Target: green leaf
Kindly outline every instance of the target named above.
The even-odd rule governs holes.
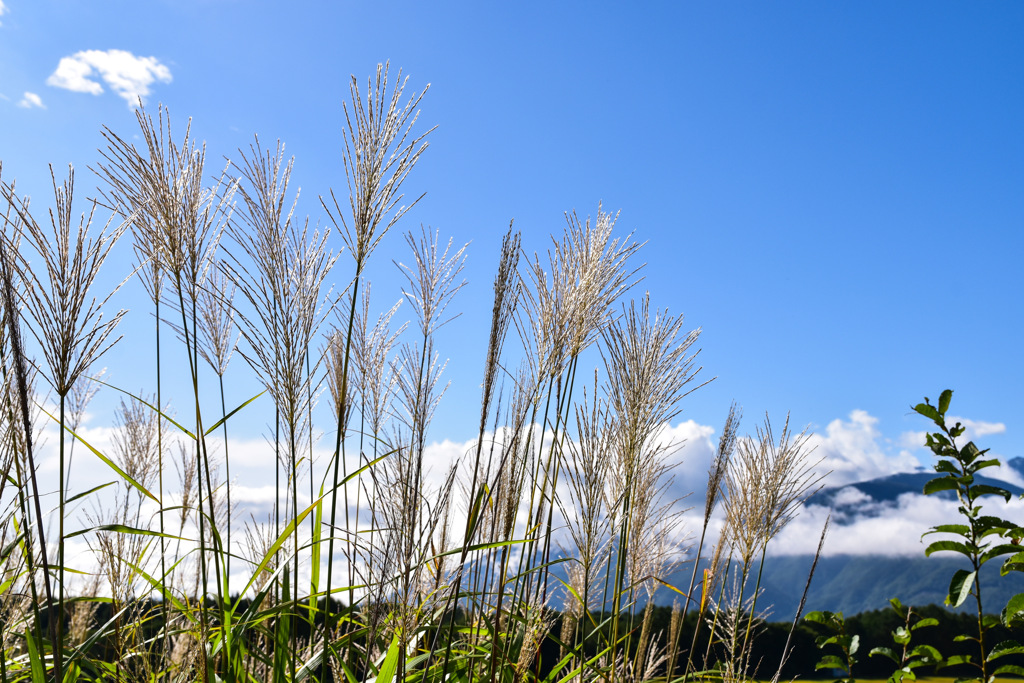
[[[899,645],[908,645],[911,639],[911,633],[904,627],[900,625],[892,635],[893,641]]]
[[[378,671],[375,683],[391,683],[394,681],[398,666],[401,649],[397,633],[393,639],[388,651]]]
[[[936,648],[930,645],[923,644],[915,647],[908,653],[910,657],[916,657],[928,660],[927,663],[934,663],[942,661],[942,656]]]
[[[884,656],[898,664],[900,664],[900,660],[896,654],[891,648],[885,647],[875,647],[869,652],[869,656],[874,656],[879,655]]]
[[[959,456],[960,461],[969,464],[978,458],[982,453],[973,442],[968,442],[964,447],[960,449]]]
[[[911,630],[915,631],[922,628],[940,625],[938,619],[934,618],[925,618],[921,619],[911,626]]]
[[[953,393],[949,388],[941,392],[938,402],[937,410],[941,415],[945,415],[948,410]]]
[[[116,483],[117,482],[107,482],[81,493],[75,495],[71,497],[66,499],[65,504],[69,504],[75,501],[85,497],[93,493]]]
[[[160,502],[155,496],[112,461],[86,441],[74,431],[65,425],[65,430],[81,443],[131,485],[146,496],[159,504]],[[60,424],[60,420],[39,406],[40,410],[51,418],[55,422]]]
[[[971,494],[972,500],[984,495],[997,495],[1003,497],[1005,502],[1009,502],[1012,496],[1011,492],[1001,487],[983,484],[977,484],[972,487]]]
[[[972,659],[972,655],[953,655],[946,659],[941,665],[936,668],[939,669],[970,663]]]
[[[46,683],[45,670],[39,651],[37,649],[34,636],[26,631],[25,637],[28,647],[31,670],[32,683]]]
[[[147,536],[162,537],[174,540],[182,540],[186,541],[190,540],[169,534],[127,526],[122,524],[105,524],[76,531],[65,535],[65,540],[94,531],[105,531]]]
[[[1002,619],[1003,623],[1010,627],[1020,625],[1024,620],[1024,593],[1018,593],[1010,598],[1006,606],[1002,612]]]
[[[164,413],[158,408],[142,398],[116,386],[107,383],[95,377],[89,379],[99,384],[115,390],[126,395],[160,415],[162,419],[167,421],[189,437],[191,440],[196,440],[195,435],[189,430],[177,422],[171,416]]]
[[[1024,676],[1024,667],[1016,665],[1004,665],[995,670],[992,674],[992,676],[997,676],[1009,674],[1020,677],[1020,676]]]
[[[991,650],[986,658],[986,661],[992,661],[1006,655],[1024,653],[1024,648],[1017,642],[1012,640],[1008,640],[1000,643]]]
[[[1011,544],[999,544],[988,549],[979,557],[979,564],[983,564],[996,557],[1012,554],[1016,554],[1020,550],[1018,546]]]
[[[970,558],[973,554],[966,544],[960,542],[949,540],[940,540],[932,543],[926,548],[925,553],[927,557],[936,552],[947,551],[956,552],[966,557]]]
[[[1018,552],[1014,555],[1006,559],[1003,564],[1001,570],[1001,575],[1005,576],[1007,574],[1011,571],[1024,571],[1024,551],[1020,551],[1018,546]]]
[[[244,402],[234,409],[225,415],[212,426],[204,432],[204,436],[208,436],[235,414],[260,397],[267,392],[263,391]]]
[[[925,536],[936,533],[946,533],[955,534],[966,537],[970,535],[970,528],[968,525],[960,524],[944,524],[933,527],[922,536]]]
[[[844,661],[837,656],[829,654],[831,655],[823,655],[815,667],[816,670],[825,668],[846,670],[846,665]]]
[[[913,407],[913,410],[921,415],[930,419],[938,425],[942,425],[944,422],[942,414],[933,406],[926,402],[927,403],[920,403]]]
[[[970,594],[974,585],[976,572],[963,569],[956,571],[950,583],[949,593],[945,601],[945,603],[955,608],[960,606]]]
[[[938,492],[948,490],[955,490],[959,487],[956,479],[951,477],[942,477],[928,481],[923,488],[923,493],[926,495],[931,495]]]

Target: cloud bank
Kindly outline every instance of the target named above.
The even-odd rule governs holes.
[[[169,83],[172,79],[171,70],[154,57],[139,57],[127,51],[116,50],[85,50],[61,59],[56,69],[47,80],[48,85],[76,92],[98,95],[104,92],[103,83],[126,101],[130,107],[136,106],[140,98],[144,100],[151,92],[150,86],[155,82]]]

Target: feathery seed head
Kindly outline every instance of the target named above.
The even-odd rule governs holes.
[[[375,80],[367,83],[367,94],[365,100],[354,75],[350,83],[351,109],[348,102],[343,104],[346,121],[343,156],[349,192],[349,211],[343,211],[335,195],[331,192],[333,212],[321,196],[321,202],[333,225],[340,230],[343,242],[355,260],[357,277],[361,274],[370,255],[387,232],[423,195],[407,205],[399,205],[403,198],[401,187],[428,144],[425,139],[433,128],[417,136],[411,134],[419,113],[417,109],[429,86],[402,105],[402,95],[408,79],[403,80],[400,71],[395,85],[389,85],[389,64],[378,64]]]

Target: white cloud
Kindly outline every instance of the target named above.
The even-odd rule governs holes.
[[[947,416],[946,421],[947,425],[953,424],[960,422],[965,429],[963,438],[967,440],[973,440],[977,438],[995,434],[1003,434],[1006,430],[1005,424],[980,421],[951,416]]]
[[[3,0],[0,0],[0,16],[3,16],[8,11],[5,5]],[[2,22],[0,22],[0,26],[2,26]]]
[[[26,109],[35,108],[40,108],[45,109],[46,107],[38,94],[27,91],[24,94],[22,99],[18,102],[18,106]]]
[[[855,410],[850,413],[848,421],[834,420],[826,427],[824,435],[816,434],[810,437],[808,445],[815,447],[814,457],[822,459],[821,468],[825,471],[832,470],[825,482],[827,486],[837,486],[901,472],[914,471],[919,465],[919,461],[906,451],[893,455],[882,449],[882,436],[877,428],[878,419],[862,410]]]
[[[922,534],[935,525],[956,522],[962,519],[957,510],[958,503],[954,500],[945,500],[935,497],[909,493],[899,496],[896,505],[881,515],[859,517],[848,523],[832,525],[823,550],[823,555],[869,555],[912,556],[923,557],[925,547],[933,540],[939,540],[942,536],[927,536],[922,540]],[[774,555],[813,554],[823,525],[829,509],[819,506],[807,507],[785,528],[769,547],[769,553]],[[1024,501],[1015,498],[1005,505],[1001,501],[989,503],[993,513],[1011,519],[1019,518],[1024,511]]]
[[[156,81],[171,82],[172,76],[169,68],[153,57],[140,57],[123,50],[86,50],[61,59],[55,71],[47,80],[48,85],[73,91],[99,95],[105,90],[97,78],[101,80],[131,106],[135,106],[140,98],[144,98],[150,94],[150,86]]]

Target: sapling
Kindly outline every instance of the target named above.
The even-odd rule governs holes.
[[[959,420],[952,426],[947,425],[946,418],[953,392],[947,389],[941,393],[937,405],[932,405],[927,398],[912,409],[932,420],[939,430],[926,435],[926,445],[938,459],[933,468],[939,475],[925,484],[924,494],[934,495],[944,491],[955,491],[962,523],[942,524],[931,528],[925,535],[938,533],[953,537],[931,542],[925,552],[928,557],[936,552],[955,552],[970,562],[969,568],[957,569],[951,580],[945,603],[956,609],[973,595],[976,608],[977,634],[959,636],[964,640],[975,641],[978,646],[978,659],[973,660],[971,655],[957,655],[949,658],[943,666],[968,663],[977,668],[981,681],[988,683],[996,676],[1020,672],[1021,667],[1004,665],[993,670],[993,662],[1000,657],[1022,651],[1017,642],[1002,643],[991,650],[986,642],[986,633],[999,622],[999,618],[984,613],[979,571],[984,564],[997,557],[1018,552],[1018,545],[1004,542],[1005,537],[1015,534],[1016,525],[999,517],[981,514],[982,506],[977,502],[985,496],[998,496],[1009,502],[1011,494],[1007,489],[977,481],[978,471],[1000,465],[999,459],[985,457],[987,450],[980,450],[972,441],[958,449],[956,439],[964,434],[965,428]]]

